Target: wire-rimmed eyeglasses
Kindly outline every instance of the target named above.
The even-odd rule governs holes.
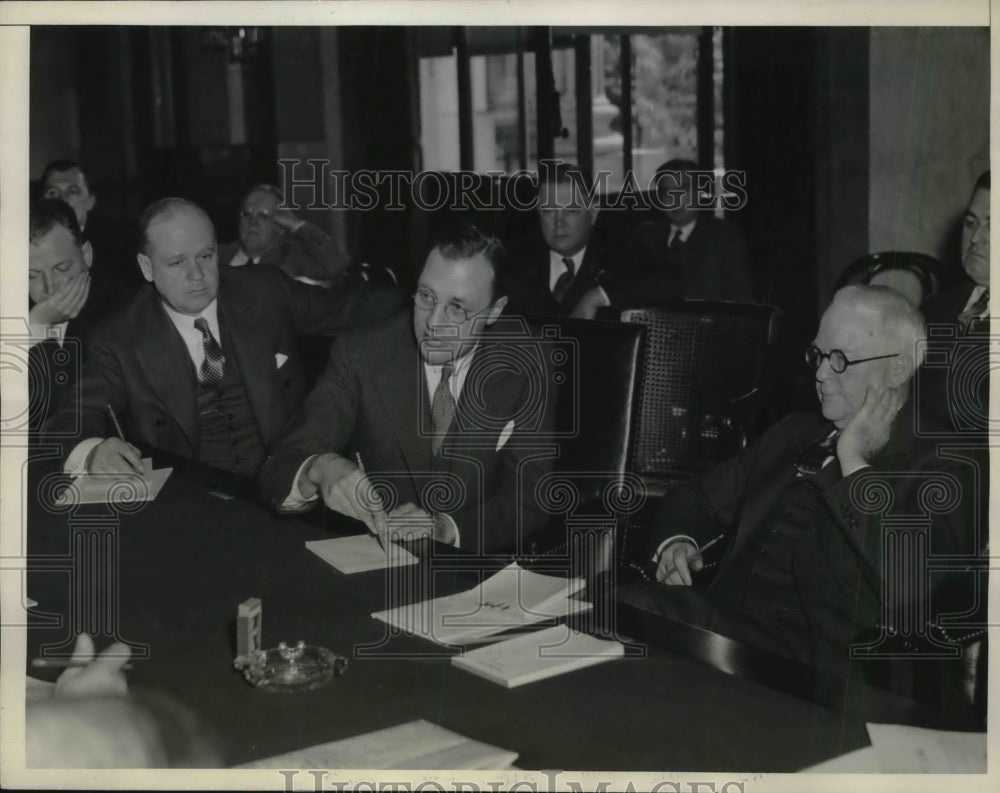
[[[444,314],[447,321],[452,324],[462,324],[492,307],[493,302],[478,311],[471,312],[464,307],[454,303],[447,303],[444,307]],[[424,311],[431,311],[440,301],[433,293],[425,289],[418,289],[412,296],[412,302],[417,309]]]

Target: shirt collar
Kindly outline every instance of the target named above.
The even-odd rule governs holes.
[[[178,312],[161,299],[161,303],[168,316],[176,327],[188,327],[193,328],[195,320],[200,317],[204,317],[213,331],[217,331],[218,325],[217,313],[218,307],[217,297],[210,302],[210,303],[200,314],[196,315],[185,314]]]

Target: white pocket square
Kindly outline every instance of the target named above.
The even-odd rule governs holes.
[[[499,452],[507,442],[513,433],[515,426],[515,422],[511,419],[503,428],[499,436],[496,448],[496,451]]]
[[[288,360],[288,355],[281,353],[276,353],[275,356],[276,368],[280,369]]]

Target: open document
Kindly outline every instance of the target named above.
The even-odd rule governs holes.
[[[592,604],[573,598],[586,586],[583,579],[542,575],[523,569],[514,562],[472,589],[444,597],[415,603],[384,611],[376,612],[372,616],[408,633],[422,637],[443,645],[463,645],[514,628],[526,627],[548,619],[556,619],[590,609]]]

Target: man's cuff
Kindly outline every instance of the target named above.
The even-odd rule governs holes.
[[[673,544],[680,541],[685,541],[691,543],[696,549],[700,546],[695,539],[686,535],[674,535],[663,541],[657,548],[652,558],[653,564],[658,564],[663,553],[669,545]]]
[[[299,466],[293,479],[290,491],[286,497],[279,506],[279,510],[291,512],[302,511],[306,509],[320,497],[318,492],[311,497],[307,498],[302,495],[299,486],[299,481],[305,469],[317,455],[311,455]]]
[[[75,446],[66,459],[63,469],[64,473],[74,476],[79,476],[87,474],[86,464],[88,457],[94,448],[103,442],[104,438],[90,438],[80,442]]]
[[[457,548],[461,548],[460,541],[460,534],[456,523],[451,516],[443,513],[434,513],[433,516],[437,535],[445,537],[454,537],[450,540],[441,540],[447,544]]]

